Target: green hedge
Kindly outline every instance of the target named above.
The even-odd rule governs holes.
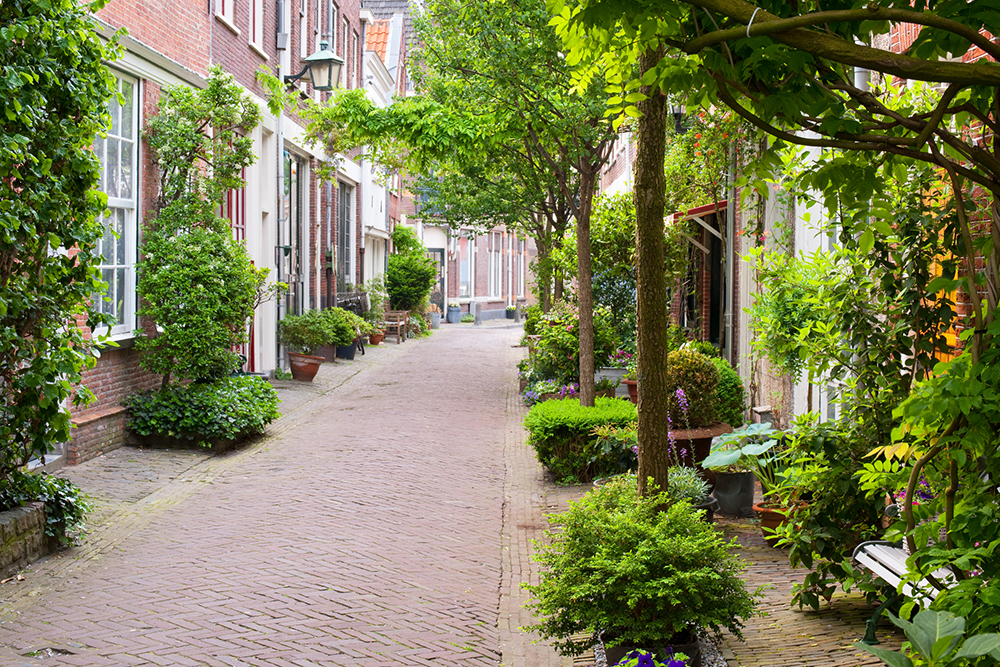
[[[530,433],[529,442],[534,448],[540,462],[544,465],[563,483],[577,483],[589,481],[596,477],[620,472],[617,455],[609,456],[602,455],[592,431],[597,427],[608,424],[618,426],[624,426],[637,419],[637,407],[628,401],[611,398],[597,398],[593,408],[581,407],[578,399],[551,400],[535,405],[529,412],[525,420],[525,426]]]
[[[253,376],[231,376],[208,383],[194,383],[183,386],[171,386],[161,390],[153,390],[130,396],[125,402],[129,412],[129,428],[135,433],[143,436],[162,435],[203,442],[215,439],[233,440],[248,434],[262,432],[265,426],[280,416],[277,406],[279,400],[276,391],[264,378]]]
[[[726,360],[714,356],[711,360],[719,372],[719,382],[716,389],[717,403],[717,416],[719,420],[730,425],[735,429],[741,427],[745,421],[744,415],[747,409],[746,398],[746,392],[741,377],[730,365]]]

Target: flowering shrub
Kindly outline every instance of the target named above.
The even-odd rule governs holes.
[[[564,385],[554,380],[541,380],[528,385],[522,395],[524,401],[526,405],[531,406],[542,401],[542,397],[546,394],[559,394],[560,398],[565,398],[568,396],[575,396],[579,391],[579,383],[573,383]]]
[[[607,362],[609,367],[618,368],[625,368],[627,369],[632,361],[636,356],[634,352],[630,352],[619,348],[612,353]]]
[[[637,419],[636,407],[629,402],[611,398],[597,398],[594,407],[582,407],[574,397],[558,401],[547,401],[533,406],[525,419],[525,426],[530,433],[529,443],[535,448],[539,461],[549,469],[561,483],[587,482],[594,478],[621,472],[619,451],[605,452],[598,442],[598,438],[594,433],[595,428],[605,425],[625,426]]]

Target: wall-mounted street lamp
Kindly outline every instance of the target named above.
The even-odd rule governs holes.
[[[684,125],[683,120],[686,110],[685,105],[671,105],[671,112],[673,116],[675,125],[675,132],[679,134],[684,134],[688,131]]]
[[[303,58],[304,67],[300,74],[284,76],[284,84],[290,84],[305,77],[309,80],[315,90],[328,91],[335,88],[340,78],[341,69],[345,61],[328,49],[328,42],[324,39],[320,44],[320,50],[304,59]]]

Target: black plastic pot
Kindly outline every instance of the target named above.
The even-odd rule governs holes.
[[[337,346],[336,353],[337,358],[348,360],[354,360],[357,348],[356,342],[352,341],[351,345],[345,346]]]
[[[608,667],[615,665],[631,652],[638,649],[656,653],[658,658],[665,661],[667,656],[677,652],[686,654],[689,659],[687,663],[688,667],[701,667],[702,661],[699,641],[692,633],[686,632],[668,642],[656,641],[647,646],[618,646],[611,648],[605,648],[606,662]]]
[[[735,517],[750,517],[754,515],[753,509],[755,485],[755,475],[751,472],[717,472],[715,486],[713,493],[719,504],[718,512],[723,515]]]

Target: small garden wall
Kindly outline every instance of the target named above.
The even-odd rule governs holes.
[[[0,578],[6,578],[14,574],[28,564],[52,552],[57,548],[58,542],[44,535],[45,521],[44,502],[32,502],[22,507],[0,512]]]

